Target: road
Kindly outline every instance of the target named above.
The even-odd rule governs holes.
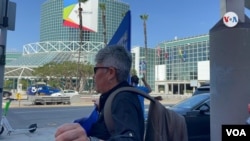
[[[28,128],[28,126],[34,123],[37,123],[38,127],[38,128],[51,127],[57,127],[64,123],[71,122],[75,119],[81,117],[86,116],[90,113],[93,108],[93,106],[62,106],[56,107],[58,106],[50,107],[40,107],[42,106],[36,107],[32,106],[32,107],[11,108],[10,108],[8,113],[7,118],[13,129],[19,129]]]
[[[79,98],[75,98],[81,100],[79,101],[70,105],[32,105],[30,101],[26,100],[21,100],[21,104],[17,101],[13,101],[7,115],[7,118],[13,129],[27,128],[30,125],[37,122],[38,128],[51,127],[57,127],[64,123],[71,122],[75,119],[78,118],[82,118],[80,117],[87,116],[92,111],[93,107],[93,102],[90,100],[93,98],[84,98],[86,99]],[[177,100],[169,100],[167,99],[162,101],[165,106],[167,106],[171,105],[177,101],[180,101],[179,97]],[[148,102],[146,102],[146,105],[145,107],[147,110],[148,106]],[[6,103],[6,100],[2,101]]]

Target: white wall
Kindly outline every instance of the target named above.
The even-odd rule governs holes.
[[[134,57],[135,63],[135,70],[136,70],[138,74],[136,75],[139,75],[139,70],[140,56],[140,47],[138,46],[139,47],[135,47],[131,48],[131,52],[134,53],[135,53],[135,59]]]
[[[203,80],[207,81],[210,80],[210,61],[199,61],[198,64],[198,80],[201,81],[205,81]]]
[[[155,68],[155,81],[162,81],[166,80],[166,65],[156,65]]]

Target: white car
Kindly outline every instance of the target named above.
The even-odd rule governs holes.
[[[64,90],[60,91],[61,92],[51,94],[51,96],[67,96],[71,97],[75,95],[79,95],[79,93],[77,91],[73,90]]]

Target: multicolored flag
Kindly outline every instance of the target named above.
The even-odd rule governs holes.
[[[183,52],[183,61],[186,62],[187,58],[187,54],[185,50]]]
[[[186,55],[185,51],[183,55],[183,52],[179,47],[178,52],[179,56],[181,60],[185,62],[186,60]]]
[[[159,47],[157,47],[157,56],[160,57],[161,52],[161,48]]]
[[[165,59],[168,59],[169,55],[168,52],[165,52],[165,56],[164,54]]]

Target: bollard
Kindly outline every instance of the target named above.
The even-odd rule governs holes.
[[[22,98],[21,94],[20,93],[16,93],[16,99],[17,99],[19,103],[19,108],[20,106],[20,102]]]

